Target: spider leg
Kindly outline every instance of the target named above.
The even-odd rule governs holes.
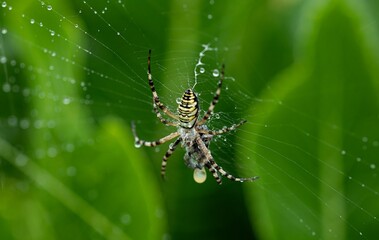
[[[174,143],[170,144],[169,148],[165,154],[162,160],[161,167],[161,175],[163,179],[165,178],[166,168],[168,158],[170,157],[177,147],[180,142],[181,142],[181,138],[178,138]]]
[[[240,182],[249,181],[253,181],[259,178],[257,176],[249,178],[242,178],[236,177],[232,175],[227,172],[220,166],[215,162],[209,150],[199,136],[196,140],[200,149],[203,153],[206,159],[205,165],[209,170],[212,174],[213,176],[216,180],[218,184],[221,184],[222,182],[217,172],[218,172],[223,176],[227,177],[230,180]]]
[[[221,167],[212,159],[209,162],[212,168],[216,169],[222,176],[224,176],[233,181],[240,182],[250,181],[254,181],[258,179],[260,177],[256,176],[248,178],[242,178],[236,177],[227,172]]]
[[[155,89],[154,83],[152,79],[151,68],[151,49],[149,50],[148,59],[148,77],[149,85],[153,95],[153,101],[155,105],[157,105],[153,107],[157,108],[156,107],[156,106],[160,109],[166,114],[170,117],[174,119],[178,120],[178,117],[173,113],[162,103],[161,103],[158,95]],[[161,119],[163,118],[160,118],[161,122],[162,121]]]
[[[218,184],[221,185],[222,183],[222,181],[218,174],[216,169],[209,163],[211,162],[207,162],[205,165],[212,174]]]
[[[153,106],[154,112],[155,112],[157,117],[161,122],[167,126],[178,126],[178,124],[170,121],[164,118],[161,113],[160,113],[158,108],[156,104],[153,101]]]
[[[146,141],[139,139],[138,135],[137,137],[136,128],[134,122],[132,122],[132,130],[134,137],[135,141],[135,145],[136,147],[140,147],[143,145],[149,147],[154,147],[158,145],[162,144],[178,136],[179,136],[179,134],[178,132],[174,132],[166,136],[155,141]]]
[[[218,103],[220,94],[221,92],[222,83],[224,79],[224,70],[225,66],[223,63],[221,70],[221,75],[218,84],[216,92],[212,101],[206,113],[203,117],[197,124],[197,125],[201,125],[205,123],[209,118],[212,114],[216,104]]]
[[[214,135],[218,135],[226,133],[234,130],[242,125],[248,121],[245,120],[243,120],[237,124],[233,124],[233,125],[229,127],[225,127],[219,130],[207,130],[203,129],[197,131],[200,133]]]

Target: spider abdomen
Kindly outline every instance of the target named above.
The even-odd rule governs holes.
[[[184,93],[181,99],[181,101],[178,107],[179,118],[180,124],[181,127],[189,129],[193,127],[197,120],[199,111],[199,107],[198,100],[196,95],[191,89],[187,89]]]

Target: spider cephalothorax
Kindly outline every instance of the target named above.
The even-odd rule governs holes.
[[[138,147],[142,145],[152,147],[162,144],[172,139],[176,138],[175,142],[170,145],[162,160],[161,173],[162,177],[165,176],[167,161],[179,144],[186,150],[184,157],[185,164],[190,168],[194,170],[194,178],[196,182],[201,183],[206,180],[206,176],[205,167],[211,172],[218,184],[222,183],[219,173],[231,180],[240,182],[256,180],[259,177],[243,178],[234,177],[221,168],[214,160],[209,149],[209,145],[213,136],[222,134],[234,130],[246,122],[245,120],[233,125],[230,127],[226,127],[220,130],[209,130],[205,123],[213,113],[213,110],[218,101],[221,91],[222,84],[224,77],[224,65],[222,66],[221,75],[215,95],[205,115],[201,119],[199,116],[199,104],[197,96],[193,89],[187,89],[183,94],[177,110],[178,114],[173,113],[160,101],[153,82],[151,73],[150,62],[151,50],[149,50],[148,61],[148,77],[149,83],[153,96],[153,108],[159,120],[164,124],[168,126],[174,126],[178,128],[177,131],[170,134],[156,141],[145,141],[138,138],[136,132],[134,123],[132,123],[132,128],[135,140],[135,145]],[[163,118],[160,110],[172,119],[172,121]]]

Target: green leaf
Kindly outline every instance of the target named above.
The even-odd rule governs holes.
[[[352,8],[338,0],[324,6],[312,23],[311,33],[304,40],[303,47],[299,60],[272,82],[270,88],[261,95],[262,99],[276,99],[276,104],[262,102],[251,109],[249,122],[254,122],[240,139],[247,139],[252,146],[241,148],[241,156],[255,154],[254,163],[248,163],[261,178],[253,185],[244,185],[251,208],[251,216],[257,224],[259,234],[262,239],[356,239],[361,237],[372,238],[378,235],[376,216],[379,214],[379,208],[373,205],[373,194],[366,195],[371,191],[378,191],[376,179],[368,175],[366,170],[356,159],[362,156],[362,149],[356,146],[361,140],[355,136],[366,136],[372,139],[379,134],[377,126],[378,100],[377,82],[378,68],[373,68],[372,61],[377,62],[370,53],[372,46],[359,29],[365,24]],[[365,159],[375,160],[376,151],[365,151]],[[362,188],[362,182],[370,186],[372,190]],[[259,119],[253,116],[266,116]]]

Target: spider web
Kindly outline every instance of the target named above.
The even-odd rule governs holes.
[[[267,77],[265,71],[256,67],[237,40],[230,43],[221,32],[210,30],[216,26],[229,29],[228,23],[220,20],[221,16],[212,13],[223,7],[220,2],[210,1],[202,12],[192,11],[197,3],[174,3],[170,6],[147,3],[145,15],[134,13],[142,7],[131,1],[74,1],[69,7],[57,1],[29,1],[26,7],[17,2],[3,1],[0,9],[3,20],[0,26],[1,102],[0,123],[1,135],[22,151],[27,143],[16,138],[26,131],[46,131],[72,125],[77,128],[100,124],[102,119],[110,115],[120,117],[127,124],[135,120],[139,137],[147,140],[160,138],[175,130],[161,125],[152,111],[152,97],[147,81],[147,51],[152,48],[152,71],[156,89],[162,101],[175,113],[178,99],[188,87],[198,92],[202,115],[206,111],[216,90],[222,63],[226,64],[224,85],[215,113],[207,123],[210,128],[217,129],[237,123],[246,118],[247,123],[236,131],[213,138],[210,149],[217,163],[236,176],[246,177],[259,175],[260,179],[253,183],[244,183],[243,187],[252,220],[260,227],[270,232],[278,226],[261,227],[259,221],[269,220],[268,213],[284,218],[283,222],[303,236],[332,239],[368,239],[379,233],[373,227],[379,224],[377,203],[379,198],[378,180],[379,130],[365,127],[378,119],[378,110],[374,99],[367,97],[360,102],[367,108],[352,113],[359,116],[347,121],[340,116],[329,115],[333,108],[346,107],[338,99],[332,103],[318,99],[315,91],[320,91],[330,102],[338,92],[328,92],[314,82],[305,84],[300,76],[313,74],[279,70]],[[94,139],[87,139],[73,143],[68,136],[62,136],[60,145],[55,144],[36,149],[31,157],[37,159],[47,156],[52,159],[63,152],[74,152],[82,145],[90,144]],[[183,150],[178,150],[170,160],[167,172],[169,181],[179,183],[192,181],[191,173],[182,164]],[[168,146],[164,145],[153,149],[144,149],[158,174],[160,161]],[[72,110],[71,106],[80,106],[81,122],[72,122],[64,117]],[[240,68],[252,68],[253,75],[244,75]],[[67,169],[67,175],[76,176],[75,165]],[[26,165],[25,158],[15,159],[17,166]],[[319,101],[319,109],[311,109],[312,101]],[[224,179],[227,190],[240,183],[229,183]],[[49,102],[47,109],[38,109],[41,103]],[[209,174],[207,184],[212,187],[213,178]],[[154,24],[154,17],[165,19]],[[168,18],[179,19],[168,25]],[[263,209],[276,205],[271,212]],[[232,8],[228,15],[236,17]],[[260,236],[274,237],[260,232]],[[7,182],[1,177],[1,186]],[[27,58],[22,56],[37,54]],[[250,202],[260,202],[256,206]],[[354,87],[364,88],[363,84]]]

